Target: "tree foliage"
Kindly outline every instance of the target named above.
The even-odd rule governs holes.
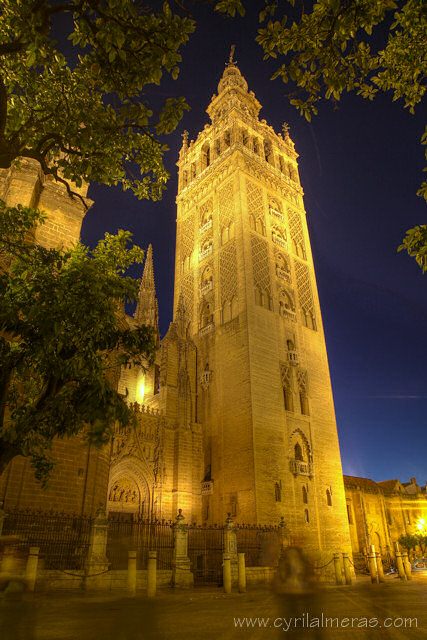
[[[173,131],[188,106],[182,97],[168,98],[160,109],[150,108],[150,85],[159,85],[165,73],[177,78],[181,59],[179,50],[194,29],[194,21],[187,16],[181,17],[172,11],[166,1],[161,9],[152,8],[148,1],[131,0],[2,0],[0,30],[0,168],[8,168],[18,157],[29,157],[39,161],[45,173],[54,175],[57,180],[73,181],[79,187],[84,179],[110,185],[122,184],[124,189],[131,189],[140,198],[159,198],[168,177],[161,158],[166,148],[159,140],[159,135]],[[68,30],[69,44],[61,50],[53,36]]]
[[[117,235],[106,234],[92,253],[80,243],[70,250],[48,249],[34,243],[31,232],[35,224],[43,224],[44,214],[22,206],[9,208],[0,200],[0,473],[14,456],[20,454],[30,458],[39,479],[47,478],[53,463],[48,453],[54,437],[69,437],[84,429],[89,440],[99,444],[108,441],[116,421],[122,425],[130,424],[133,413],[113,385],[114,374],[121,366],[131,364],[145,366],[153,357],[155,343],[152,329],[146,325],[131,330],[118,312],[118,306],[136,298],[139,282],[123,274],[133,262],[142,262],[143,252],[138,246],[129,247],[131,236],[129,232],[119,231]]]
[[[279,78],[290,87],[288,99],[309,121],[318,111],[318,104],[323,100],[338,102],[344,93],[354,92],[371,101],[379,92],[392,92],[392,101],[401,100],[412,114],[425,95],[427,81],[427,12],[424,0],[353,0],[349,1],[327,0],[308,2],[265,0],[259,15],[261,25],[256,39],[264,51],[264,59],[273,58],[278,60],[278,67],[272,78]],[[399,250],[406,249],[410,256],[414,256],[425,273],[427,242],[425,226],[410,230]],[[219,11],[233,15],[237,12],[244,14],[244,2],[240,0],[223,0],[215,6]],[[427,181],[423,181],[417,194],[427,200]],[[427,147],[427,126],[420,142]]]
[[[415,534],[409,534],[401,535],[398,540],[399,544],[407,550],[410,551],[415,551],[418,546],[424,556],[427,546],[427,535],[422,533],[417,533]]]

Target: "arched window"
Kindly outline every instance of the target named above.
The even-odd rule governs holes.
[[[288,261],[283,254],[279,253],[276,256],[276,275],[281,279],[290,282],[291,279],[289,262]]]
[[[264,156],[266,161],[268,162],[272,162],[272,147],[270,142],[266,140],[263,141],[264,149]]]
[[[186,168],[183,172],[183,176],[182,181],[183,188],[186,188],[188,185],[188,171]]]
[[[281,482],[276,481],[275,484],[275,501],[277,502],[281,502]]]
[[[201,285],[202,287],[213,281],[213,272],[212,267],[213,266],[210,265],[206,266],[202,273],[201,280]]]
[[[238,301],[237,296],[235,296],[232,298],[231,305],[231,313],[232,319],[237,317],[238,315]]]
[[[295,313],[295,306],[293,301],[289,293],[285,290],[281,290],[279,296],[279,313],[284,316],[288,312]]]
[[[332,506],[332,498],[331,493],[329,489],[327,489],[326,492],[327,504],[328,506]]]
[[[304,521],[307,523],[309,523],[309,514],[308,509],[305,509],[304,512]]]
[[[191,179],[192,181],[195,177],[196,179],[196,167],[195,163],[192,163],[191,166]]]
[[[255,217],[251,214],[250,213],[249,220],[250,227],[252,230],[256,230],[256,226]]]
[[[187,272],[190,268],[191,264],[191,256],[186,256],[183,260],[181,264],[181,272],[183,273]]]
[[[280,154],[279,159],[280,171],[283,173],[287,172],[286,171],[286,164],[282,156]]]
[[[207,168],[210,164],[210,146],[208,142],[206,142],[203,146],[201,150],[201,159],[202,171]]]
[[[295,460],[299,461],[303,461],[303,453],[302,448],[299,442],[298,442],[295,444],[294,451]]]
[[[257,154],[259,154],[259,143],[257,139],[257,138],[254,137],[253,140],[253,152]]]
[[[231,303],[230,301],[226,301],[223,306],[222,313],[222,321],[224,324],[230,321],[231,321],[232,317],[231,312]]]
[[[308,494],[306,486],[303,485],[302,490],[302,499],[304,504],[308,504]]]
[[[300,401],[301,414],[306,416],[310,415],[309,412],[309,405],[307,396],[305,391],[300,389],[299,393]]]
[[[213,322],[213,307],[211,303],[205,303],[202,307],[200,317],[200,327],[202,328],[208,325]]]
[[[297,172],[295,168],[291,165],[289,165],[289,172],[290,176],[289,176],[292,181],[297,182]]]
[[[221,142],[218,138],[215,142],[215,154],[217,158],[221,153]]]
[[[242,129],[242,144],[247,147],[249,146],[249,137],[247,131],[244,129]]]
[[[283,389],[284,398],[285,410],[288,411],[293,411],[293,395],[291,390],[288,386],[284,386]]]
[[[259,234],[264,235],[265,235],[265,226],[261,218],[257,218],[255,225],[255,229]]]
[[[226,131],[224,134],[224,147],[226,148],[230,147],[231,143],[231,133],[230,131]]]
[[[295,346],[292,340],[288,339],[287,342],[287,347],[288,351],[293,351],[295,350]]]

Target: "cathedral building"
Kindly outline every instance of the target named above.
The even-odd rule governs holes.
[[[223,522],[229,513],[239,523],[277,524],[283,516],[294,539],[314,551],[351,551],[350,532],[324,334],[295,148],[285,124],[279,135],[259,115],[261,105],[231,58],[207,109],[210,121],[193,142],[185,131],[179,158],[174,313],[168,332],[158,344],[156,363],[145,372],[135,367],[122,370],[117,385],[134,407],[138,426],[117,432],[111,445],[102,451],[88,451],[83,439],[58,443],[59,460],[57,474],[45,493],[40,489],[21,459],[14,460],[0,481],[5,506],[54,506],[59,502],[66,510],[90,513],[103,501],[109,512],[120,513],[122,517],[174,518],[180,508],[189,522],[206,523]],[[149,246],[135,316],[122,318],[131,326],[149,323],[158,332],[158,312],[153,265],[153,251]],[[51,227],[66,239],[64,210],[73,222],[67,233],[78,237],[80,211],[69,214],[70,205],[65,192],[58,193],[56,204],[48,207]],[[3,192],[12,204],[10,192],[11,177],[4,177]],[[31,201],[36,204],[43,189],[39,188]]]

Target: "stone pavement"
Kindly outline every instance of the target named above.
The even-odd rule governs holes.
[[[27,596],[22,600],[7,599],[0,602],[0,640],[136,640],[204,640],[259,639],[274,640],[278,638],[356,640],[378,638],[396,640],[408,640],[427,637],[427,574],[416,576],[411,582],[402,584],[397,578],[389,577],[383,585],[372,585],[364,578],[352,586],[327,586],[311,594],[276,594],[267,588],[249,588],[246,594],[233,593],[226,596],[220,588],[201,588],[189,591],[161,590],[153,601],[139,594],[133,599],[114,594],[100,595],[72,592]]]

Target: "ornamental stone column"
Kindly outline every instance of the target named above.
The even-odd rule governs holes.
[[[110,564],[106,555],[108,532],[108,519],[104,508],[100,507],[93,522],[90,535],[89,548],[88,556],[85,565],[85,589],[94,589],[102,587],[104,574],[109,570]]]
[[[174,543],[172,567],[172,586],[184,588],[188,588],[194,586],[194,578],[193,574],[190,570],[190,560],[188,556],[188,526],[182,513],[182,509],[180,509],[176,517],[176,521],[172,526]]]

